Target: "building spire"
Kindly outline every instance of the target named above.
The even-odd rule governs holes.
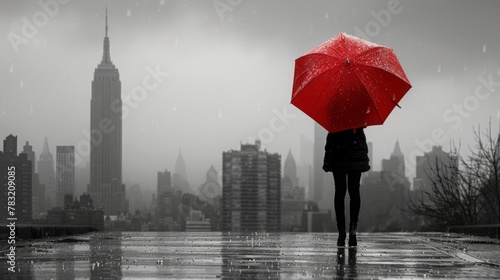
[[[105,19],[105,35],[103,49],[103,55],[101,64],[112,64],[110,57],[110,50],[108,34],[108,21],[107,12],[107,8],[106,6]]]
[[[393,152],[391,156],[404,157],[403,153],[402,152],[400,146],[399,141],[397,138]]]
[[[108,18],[107,11],[107,7],[106,5],[106,10],[105,15],[106,13],[105,18],[105,36],[107,39],[108,35]]]
[[[47,161],[52,161],[52,154],[50,153],[47,136],[45,136],[43,150],[41,154],[40,155],[40,160]]]

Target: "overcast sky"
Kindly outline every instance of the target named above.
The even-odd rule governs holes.
[[[53,155],[56,145],[75,145],[79,158],[88,155],[85,144],[90,124],[90,102],[93,73],[102,56],[105,6],[108,7],[111,59],[119,70],[126,113],[123,119],[123,158],[124,182],[156,189],[156,172],[167,169],[173,171],[179,150],[183,153],[191,186],[198,187],[203,181],[207,170],[213,165],[221,172],[222,152],[234,149],[260,135],[268,151],[282,154],[283,160],[290,148],[296,160],[310,162],[312,156],[300,154],[300,135],[313,141],[313,121],[290,104],[294,60],[314,47],[341,32],[365,37],[376,43],[393,47],[413,87],[383,125],[366,129],[368,141],[374,142],[373,167],[379,171],[381,159],[389,157],[397,138],[410,165],[415,161],[411,156],[423,154],[433,144],[440,144],[448,151],[450,140],[461,139],[463,147],[471,142],[473,125],[486,125],[491,117],[495,134],[500,120],[500,1],[419,0],[341,1],[249,0],[147,1],[47,0],[35,1],[0,1],[0,84],[0,139],[11,133],[18,136],[19,151],[27,140],[33,145],[38,157],[43,148],[43,139],[47,135]],[[148,75],[156,84],[140,96],[134,93],[134,88],[140,87]]]

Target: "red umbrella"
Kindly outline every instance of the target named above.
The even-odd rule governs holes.
[[[383,124],[387,117],[409,89],[411,85],[392,49],[366,41],[344,33],[340,34],[313,49],[295,61],[295,68],[292,99],[291,103],[308,115],[330,132],[340,131],[360,127]]]

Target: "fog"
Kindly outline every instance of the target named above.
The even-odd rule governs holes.
[[[473,126],[486,126],[491,118],[494,131],[498,133],[500,118],[499,102],[500,76],[500,2],[492,0],[479,2],[450,0],[436,1],[387,0],[367,1],[255,1],[245,0],[183,1],[179,0],[141,1],[18,0],[0,2],[0,85],[0,136],[3,140],[8,134],[18,135],[19,151],[27,140],[33,145],[38,157],[42,150],[44,136],[48,137],[51,151],[54,156],[56,145],[75,145],[81,167],[88,162],[89,151],[85,149],[90,128],[90,103],[92,74],[102,58],[105,10],[107,5],[112,62],[119,69],[124,103],[123,129],[123,181],[128,185],[137,183],[146,188],[156,189],[156,172],[167,169],[172,172],[180,150],[183,154],[191,186],[198,187],[204,180],[206,171],[213,165],[221,174],[222,152],[239,148],[241,143],[253,142],[259,136],[268,151],[281,154],[283,161],[290,148],[299,163],[312,164],[312,151],[300,151],[300,139],[305,136],[312,144],[314,121],[290,104],[294,65],[294,60],[314,47],[341,32],[357,35],[394,49],[413,87],[383,125],[366,128],[367,141],[373,142],[373,168],[379,171],[381,159],[389,157],[397,138],[411,168],[415,156],[427,151],[435,144],[449,150],[449,142],[460,140],[463,147],[473,143]],[[148,76],[153,85],[140,95],[137,90]]]

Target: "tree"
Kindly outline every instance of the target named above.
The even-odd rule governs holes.
[[[426,172],[431,184],[424,187],[420,196],[410,202],[409,212],[442,224],[458,226],[463,225],[475,225],[483,223],[500,223],[500,136],[496,139],[492,135],[491,122],[486,132],[482,132],[480,127],[474,129],[475,141],[475,146],[469,149],[471,154],[467,157],[460,155],[460,149],[453,145],[447,161],[436,159],[429,164],[430,168]]]
[[[445,161],[435,158],[433,162],[429,162],[430,169],[425,171],[431,183],[431,186],[422,186],[421,194],[417,197],[416,201],[411,201],[409,209],[412,213],[428,219],[434,222],[449,225],[472,225],[478,223],[483,208],[480,203],[480,196],[475,186],[473,177],[463,174],[458,165],[461,160],[457,160],[460,156],[456,148],[449,156],[449,161]]]
[[[462,160],[464,171],[467,175],[476,179],[476,189],[480,192],[482,201],[486,207],[484,215],[485,222],[490,223],[500,223],[500,138],[500,133],[496,139],[492,136],[491,123],[490,123],[486,132],[482,133],[481,128],[475,129],[474,132],[476,145],[474,150],[471,149],[471,155],[468,161]]]

